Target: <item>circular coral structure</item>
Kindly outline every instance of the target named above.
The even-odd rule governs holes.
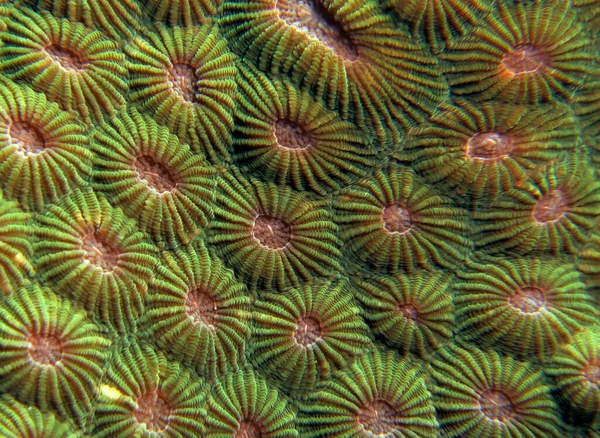
[[[357,297],[364,307],[363,315],[374,334],[382,336],[386,343],[392,347],[399,348],[402,353],[413,352],[423,359],[451,339],[454,322],[454,312],[451,293],[449,289],[451,276],[438,272],[418,272],[409,276],[400,274],[364,281],[359,279],[355,280],[360,292]]]
[[[236,372],[226,375],[217,380],[213,387],[209,398],[206,419],[206,438],[228,437],[243,438],[257,437],[290,438],[299,436],[296,429],[294,413],[283,396],[269,386],[265,380],[258,375],[248,366]]]
[[[343,436],[388,437],[409,437],[432,438],[437,436],[438,428],[431,396],[425,385],[423,376],[419,369],[408,361],[397,357],[391,352],[385,353],[375,350],[359,358],[347,369],[337,374],[309,396],[308,402],[304,404],[298,421],[302,426],[302,437]]]
[[[374,152],[367,137],[348,122],[340,120],[337,115],[312,98],[307,92],[296,89],[288,82],[271,82],[260,73],[247,68],[241,68],[241,83],[242,95],[236,115],[237,120],[234,136],[235,159],[244,169],[263,179],[300,190],[312,190],[322,195],[350,184],[358,177],[364,175],[374,164]]]
[[[498,2],[495,14],[488,14],[483,24],[477,26],[467,35],[438,55],[446,63],[442,65],[454,94],[465,95],[477,100],[498,100],[508,102],[533,103],[546,102],[567,98],[582,83],[584,74],[593,60],[588,41],[567,2],[557,2],[549,9],[544,2]]]
[[[195,151],[203,151],[213,162],[228,157],[228,146],[231,142],[231,131],[233,127],[233,110],[235,103],[236,84],[235,80],[237,72],[233,54],[228,51],[226,42],[220,35],[216,25],[183,28],[179,27],[171,28],[157,24],[135,39],[126,49],[128,57],[130,100],[152,114],[157,122],[165,125],[183,141],[190,144]]]
[[[158,246],[171,248],[186,244],[197,238],[212,216],[212,206],[216,181],[214,169],[208,166],[203,157],[194,154],[164,127],[158,125],[151,119],[133,109],[121,113],[96,131],[91,149],[95,152],[94,163],[94,188],[105,193],[111,202],[121,207],[130,217],[136,217],[141,229],[151,235]]]
[[[531,436],[558,437],[561,422],[548,388],[541,373],[525,362],[516,361],[509,357],[502,357],[491,351],[485,352],[472,347],[464,349],[455,345],[440,351],[439,356],[432,362],[430,372],[434,382],[433,386],[434,402],[442,432],[441,437],[520,437]]]
[[[217,258],[210,255],[203,245],[195,244],[176,252],[163,254],[163,262],[158,268],[149,288],[145,303],[146,307],[143,322],[149,337],[155,341],[159,347],[166,349],[176,360],[194,367],[203,375],[212,378],[216,372],[223,373],[239,363],[243,356],[245,344],[250,333],[249,320],[249,298],[243,285],[236,281],[231,271],[227,270]]]
[[[15,290],[29,281],[29,278],[34,276],[34,269],[31,262],[32,254],[30,220],[31,216],[19,209],[16,202],[4,200],[0,192],[0,290],[5,295],[9,295]]]
[[[7,30],[0,33],[0,40],[3,44],[0,48],[0,71],[12,79],[23,81],[32,86],[35,91],[42,92],[52,101],[57,102],[63,110],[78,113],[86,123],[96,123],[117,110],[125,101],[124,94],[128,87],[123,78],[128,74],[124,64],[125,56],[119,51],[116,43],[106,38],[101,32],[88,29],[83,24],[55,18],[47,12],[36,13],[26,8],[15,9],[7,23]]]
[[[45,214],[37,216],[34,231],[36,238],[33,251],[40,280],[53,282],[61,290],[67,292],[77,301],[82,303],[86,308],[95,312],[98,317],[124,333],[136,326],[144,295],[155,265],[155,247],[147,242],[144,235],[138,231],[134,221],[126,218],[121,210],[110,206],[104,198],[99,199],[90,189],[75,192],[59,204],[50,206]]]
[[[34,5],[40,10],[45,10],[51,13],[56,18],[66,18],[71,22],[81,22],[87,27],[93,29],[99,29],[115,40],[125,40],[131,38],[140,27],[142,11],[138,2],[134,0],[107,1],[101,0],[78,0],[74,2],[67,0],[26,0],[26,2]]]
[[[53,410],[82,425],[91,411],[107,350],[111,342],[102,336],[100,329],[89,320],[84,312],[75,308],[67,301],[60,298],[51,291],[34,285],[17,290],[5,301],[0,308],[0,391],[9,393],[26,403],[35,405],[43,411]]]
[[[374,132],[380,141],[399,140],[403,127],[408,127],[414,120],[419,121],[434,109],[446,91],[438,72],[436,59],[407,34],[398,29],[388,17],[380,11],[376,2],[371,0],[360,0],[347,4],[345,0],[259,0],[249,3],[242,0],[225,1],[222,23],[234,51],[264,71],[275,75],[288,74],[299,87],[307,90],[316,98],[325,102],[328,108],[338,110],[343,118],[350,117],[360,128]]]
[[[286,187],[281,188],[228,174],[219,181],[215,219],[211,225],[209,241],[252,291],[258,288],[281,290],[288,286],[298,287],[302,281],[307,281],[317,276],[326,276],[339,268],[340,244],[337,238],[337,226],[331,221],[331,213],[325,206],[325,201],[312,201]]]
[[[50,413],[43,413],[34,407],[24,405],[7,396],[2,396],[0,399],[0,434],[5,438],[21,438],[25,437],[46,438],[70,438],[74,436],[78,436],[69,426],[59,421],[56,416]]]
[[[255,366],[277,382],[281,386],[292,390],[313,388],[317,382],[328,377],[333,370],[343,367],[357,356],[364,353],[370,345],[366,326],[359,315],[359,310],[352,300],[352,294],[346,281],[325,282],[320,285],[310,284],[297,289],[291,289],[279,294],[265,294],[255,301],[253,314],[254,324],[249,356]]]
[[[146,7],[146,12],[147,16],[152,17],[156,20],[165,22],[171,26],[183,25],[186,26],[193,26],[197,24],[202,24],[207,22],[219,12],[222,0],[148,0]]]
[[[406,19],[411,23],[414,36],[424,34],[431,49],[435,52],[442,52],[458,38],[464,35],[474,26],[478,24],[481,16],[490,12],[490,5],[484,0],[387,0],[388,5],[398,14],[401,19]]]
[[[554,356],[546,372],[555,379],[561,397],[574,411],[579,424],[587,424],[594,429],[600,427],[600,334],[597,329],[584,331],[577,335]]]
[[[530,182],[526,182],[512,190],[501,195],[491,205],[489,209],[474,212],[478,235],[475,243],[489,251],[502,251],[511,250],[523,254],[534,252],[551,252],[552,254],[575,253],[580,246],[586,242],[588,232],[595,224],[600,214],[600,184],[594,179],[594,171],[586,165],[584,157],[576,155],[572,159],[558,164],[554,164],[531,176]]]
[[[56,104],[47,102],[45,96],[0,78],[0,184],[6,198],[17,200],[24,209],[41,211],[47,203],[53,202],[73,189],[84,185],[91,171],[91,161],[92,155],[87,148],[88,143],[84,128],[68,113],[60,110]]]
[[[107,374],[100,389],[100,397],[95,411],[93,427],[93,436],[99,438],[126,437],[196,437],[203,436],[202,418],[207,414],[203,408],[205,395],[203,380],[192,374],[179,364],[168,362],[144,344],[132,343],[127,347],[123,348],[112,357]]]
[[[578,132],[569,107],[552,105],[540,106],[512,105],[492,103],[475,104],[460,100],[454,105],[442,105],[442,112],[433,117],[430,122],[416,129],[412,140],[406,145],[407,149],[394,155],[399,159],[410,161],[415,169],[423,173],[427,182],[445,184],[452,193],[460,196],[469,195],[476,204],[487,204],[501,193],[512,189],[520,182],[527,178],[526,171],[546,164],[557,157],[560,152],[573,150],[576,146]]]
[[[526,359],[534,355],[541,359],[552,356],[562,344],[569,341],[570,337],[585,326],[593,323],[598,316],[587,295],[585,288],[574,266],[553,260],[522,258],[487,259],[484,263],[473,263],[468,270],[459,273],[460,280],[455,283],[455,303],[460,332],[464,338],[486,346],[492,346]]]
[[[453,268],[462,264],[470,249],[470,242],[467,236],[467,217],[464,211],[454,206],[451,201],[420,181],[411,170],[392,164],[385,168],[376,170],[372,176],[345,190],[335,199],[334,206],[337,211],[337,221],[340,225],[340,235],[351,254],[362,263],[366,263],[377,272],[395,273],[403,270],[410,273],[419,268],[431,268],[438,266]]]

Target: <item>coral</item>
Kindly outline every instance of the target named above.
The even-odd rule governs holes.
[[[183,28],[177,27],[170,29],[158,23],[135,39],[131,45],[127,46],[130,95],[130,100],[152,114],[157,121],[165,125],[196,151],[203,150],[213,162],[228,157],[227,147],[231,142],[232,116],[236,86],[235,80],[237,72],[234,61],[235,57],[228,50],[226,41],[220,36],[216,25]]]
[[[573,265],[553,259],[506,258],[491,258],[482,263],[472,263],[468,269],[458,274],[461,280],[454,283],[456,314],[462,336],[470,341],[487,346],[498,347],[503,351],[525,358],[536,356],[541,360],[554,354],[562,343],[567,342],[574,333],[593,323],[598,316],[586,293],[585,287]]]
[[[298,289],[291,289],[279,294],[266,293],[255,301],[253,315],[254,323],[249,355],[255,367],[276,381],[278,385],[292,390],[313,388],[317,382],[328,377],[333,370],[343,367],[358,355],[363,354],[370,345],[366,326],[359,315],[359,310],[352,301],[352,295],[348,283],[344,280],[317,284],[308,284]]]
[[[403,127],[409,126],[415,121],[419,121],[433,110],[446,91],[436,67],[438,62],[417,42],[411,39],[409,35],[394,26],[390,18],[380,12],[376,2],[371,0],[359,0],[348,3],[344,0],[257,0],[250,3],[238,0],[225,1],[222,23],[226,29],[226,36],[237,54],[253,62],[262,70],[275,75],[286,73],[302,88],[309,90],[313,96],[324,101],[329,109],[337,109],[344,118],[348,116],[362,128],[373,131],[380,141],[399,140]]]
[[[66,300],[62,299],[49,290],[33,285],[15,292],[0,307],[0,391],[9,393],[24,402],[34,404],[43,411],[54,410],[64,416],[72,419],[81,425],[85,422],[96,396],[97,386],[102,373],[102,367],[110,341],[102,336],[100,328],[92,323],[83,311],[76,309]]]
[[[167,362],[146,345],[133,342],[117,352],[111,360],[109,369],[100,389],[100,397],[94,416],[94,438],[131,437],[180,437],[195,438],[203,435],[202,417],[207,414],[203,408],[205,396],[204,381],[193,375],[182,366],[176,363]]]
[[[400,349],[400,353],[413,352],[423,359],[447,342],[451,336],[454,323],[454,312],[450,287],[451,276],[441,272],[427,272],[421,271],[409,276],[401,274],[368,280],[354,279],[359,289],[357,297],[364,307],[363,316],[375,334],[382,336],[388,345]]]
[[[45,214],[37,216],[34,231],[36,238],[34,245],[34,256],[40,280],[54,282],[59,289],[69,293],[74,299],[95,312],[97,316],[120,331],[126,331],[136,326],[137,318],[141,311],[143,297],[156,262],[154,246],[146,242],[145,236],[138,231],[133,220],[126,218],[120,209],[111,207],[105,199],[99,198],[89,189],[76,191],[57,205],[50,206]]]
[[[87,148],[88,143],[83,126],[68,113],[60,110],[56,104],[47,102],[45,96],[4,80],[0,80],[0,182],[6,198],[17,200],[24,209],[41,211],[47,203],[53,202],[73,189],[83,185],[91,172],[91,161],[92,155]]]
[[[392,164],[386,168],[376,170],[372,176],[345,190],[335,199],[336,219],[340,226],[340,236],[351,253],[362,263],[366,263],[379,272],[394,273],[403,270],[410,273],[419,267],[430,268],[437,266],[451,268],[461,265],[470,250],[470,242],[467,236],[467,217],[464,211],[454,206],[449,199],[440,195],[433,189],[424,184],[417,178],[412,170]]]
[[[597,38],[600,34],[600,1],[596,0],[572,0],[572,4],[579,20],[586,24],[589,31]]]
[[[533,173],[529,181],[499,196],[489,208],[474,212],[473,216],[477,223],[477,233],[476,244],[488,251],[502,251],[511,250],[523,254],[534,252],[550,252],[554,254],[574,253],[587,239],[587,233],[595,224],[600,214],[600,183],[594,179],[594,170],[586,165],[584,157],[574,154],[569,160],[548,166],[540,172]]]
[[[199,373],[213,379],[215,372],[224,373],[240,362],[250,331],[249,298],[243,285],[235,280],[232,272],[224,268],[220,260],[210,254],[202,244],[195,244],[172,253],[166,252],[149,287],[143,324],[150,339],[162,348],[166,349],[174,358],[197,369]]]
[[[101,126],[95,133],[91,148],[95,152],[94,163],[94,188],[106,194],[112,203],[120,206],[130,217],[136,217],[141,229],[151,235],[158,246],[173,248],[190,242],[198,236],[212,216],[212,207],[216,182],[214,169],[207,164],[202,157],[193,153],[164,127],[160,126],[150,118],[139,114],[135,108],[120,114]]]
[[[208,22],[214,16],[219,12],[222,0],[148,0],[145,11],[147,15],[159,21],[163,21],[167,23],[171,26],[175,26],[183,24],[185,26],[191,26]]]
[[[424,377],[417,367],[406,360],[398,358],[391,352],[383,353],[376,350],[359,358],[347,369],[339,373],[310,395],[309,401],[303,407],[298,421],[303,426],[302,437],[342,436],[389,437],[410,437],[431,438],[436,437],[438,428],[431,396],[425,385]]]
[[[595,68],[591,70],[584,84],[574,93],[573,100],[573,108],[581,127],[581,131],[583,139],[586,145],[593,147],[596,154],[600,151],[600,58],[595,61]],[[599,8],[600,11],[600,2],[598,2]]]
[[[2,396],[0,399],[0,435],[6,438],[22,438],[26,437],[45,438],[71,438],[76,436],[69,426],[59,421],[53,414],[47,413],[43,413],[34,407],[24,405],[7,396]]]
[[[526,362],[519,362],[491,351],[485,352],[472,347],[464,349],[455,345],[439,352],[439,356],[432,363],[430,372],[435,383],[433,386],[434,402],[442,432],[441,437],[559,437],[560,420],[556,412],[555,405],[541,373]]]
[[[220,179],[214,220],[211,225],[209,239],[219,253],[244,281],[251,290],[259,288],[281,290],[288,286],[298,287],[301,281],[306,281],[317,276],[326,276],[339,267],[340,251],[336,225],[331,219],[331,214],[322,201],[311,201],[301,194],[286,187],[281,188],[227,173]]]
[[[25,82],[35,90],[44,93],[50,101],[57,102],[63,110],[78,113],[86,123],[99,122],[107,115],[114,113],[125,101],[124,94],[128,88],[124,78],[127,72],[124,63],[125,56],[118,49],[116,43],[106,38],[101,32],[88,29],[83,24],[55,18],[46,12],[36,13],[26,8],[16,8],[11,15],[11,19],[7,21],[7,30],[0,33],[0,71],[11,78]]]
[[[236,372],[229,374],[220,378],[213,387],[209,399],[206,420],[206,438],[220,438],[233,437],[237,438],[265,436],[275,438],[298,437],[298,433],[296,429],[294,414],[284,397],[268,385],[266,381],[258,375],[248,366]]]
[[[487,0],[386,0],[390,7],[394,9],[401,18],[406,19],[411,23],[415,37],[423,32],[433,52],[443,52],[445,48],[455,41],[457,37],[464,35],[481,21],[481,15],[490,13],[491,8]]]
[[[34,276],[34,269],[31,262],[32,254],[32,247],[30,242],[31,236],[31,230],[29,222],[32,217],[18,208],[16,202],[4,200],[0,191],[0,291],[5,295],[9,295],[19,287],[27,283],[30,278]]]
[[[441,63],[453,93],[479,100],[489,100],[493,99],[509,102],[532,103],[547,102],[569,98],[572,92],[581,85],[584,74],[593,58],[588,42],[583,33],[568,2],[557,2],[551,7],[547,7],[546,2],[518,3],[505,1],[495,3],[496,13],[487,15],[485,24],[474,27],[470,33],[438,55],[445,63]]]
[[[398,159],[410,161],[416,170],[424,173],[427,182],[443,182],[459,196],[469,196],[479,203],[492,201],[500,193],[513,188],[518,183],[526,179],[525,171],[543,165],[556,158],[560,151],[570,151],[575,148],[577,139],[577,128],[568,106],[542,105],[535,106],[492,103],[475,104],[464,100],[459,100],[453,105],[444,103],[441,107],[442,111],[434,116],[430,122],[416,129],[412,140],[406,144],[406,150],[395,154]]]
[[[600,427],[600,332],[596,329],[583,331],[577,335],[554,356],[546,372],[555,379],[561,398],[573,408],[580,425],[587,424],[591,427],[596,428]]]
[[[577,269],[584,274],[584,279],[589,288],[597,291],[600,286],[600,234],[594,232],[589,237],[588,241],[580,250],[577,255]]]

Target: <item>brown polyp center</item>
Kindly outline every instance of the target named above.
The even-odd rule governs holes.
[[[135,409],[134,416],[138,424],[145,424],[147,429],[153,432],[159,432],[165,429],[168,425],[172,409],[169,402],[157,391],[152,391],[144,394],[137,400],[137,408]]]
[[[60,338],[55,335],[48,336],[46,335],[33,334],[27,339],[30,344],[29,351],[29,355],[32,361],[39,365],[50,366],[54,365],[61,360],[63,353],[63,347]]]
[[[214,326],[217,308],[216,302],[210,294],[205,290],[201,288],[198,288],[188,292],[185,304],[186,312],[194,324],[203,324],[209,326]]]
[[[587,364],[584,369],[584,375],[586,379],[591,383],[589,384],[595,385],[600,387],[600,357],[595,362]]]
[[[284,21],[287,25],[291,26],[306,34],[310,37],[317,40],[330,49],[337,55],[346,61],[352,62],[358,59],[359,53],[356,47],[340,23],[336,22],[334,17],[330,12],[323,4],[323,0],[276,0],[275,8],[280,19]]]
[[[274,125],[274,134],[277,145],[285,149],[296,150],[303,150],[312,146],[312,139],[310,135],[302,126],[284,119],[278,119]]]
[[[537,71],[545,65],[549,61],[543,51],[534,45],[524,44],[515,47],[511,52],[506,55],[503,60],[503,64],[507,71],[514,75],[533,73]]]
[[[546,223],[558,221],[568,210],[566,199],[562,192],[558,190],[551,191],[540,199],[535,206],[532,213],[534,220],[539,223]]]
[[[515,413],[515,408],[509,396],[504,391],[493,389],[487,389],[480,394],[479,401],[480,409],[483,414],[490,419],[503,422],[511,418]]]
[[[542,289],[535,287],[524,287],[516,292],[509,300],[510,305],[521,312],[530,314],[538,312],[543,309],[546,303],[545,294]]]
[[[94,230],[90,230],[83,238],[81,244],[81,249],[85,252],[84,259],[88,261],[89,263],[106,271],[112,271],[117,265],[121,253],[118,249],[114,248]]]
[[[177,181],[168,168],[161,163],[154,160],[154,158],[148,155],[143,155],[138,157],[137,157],[134,163],[134,167],[140,181],[144,182],[152,190],[159,194],[164,194],[173,191],[177,185]]]
[[[262,438],[262,429],[260,425],[253,420],[249,419],[245,419],[240,422],[240,424],[233,438]]]
[[[395,203],[383,208],[382,219],[385,229],[390,233],[404,234],[410,230],[412,226],[412,218],[409,210]]]
[[[258,215],[255,219],[252,232],[254,237],[262,246],[276,250],[285,248],[291,240],[291,227],[281,219],[265,215]]]
[[[69,49],[67,49],[55,44],[46,47],[45,50],[46,52],[52,60],[60,65],[64,70],[75,71],[79,70],[83,67],[84,63],[79,55],[75,52]]]
[[[398,306],[398,311],[406,318],[414,322],[418,322],[418,311],[416,307],[414,305],[410,304],[406,304]]]
[[[11,123],[9,130],[9,134],[12,144],[16,145],[19,150],[26,156],[37,154],[43,151],[46,147],[46,143],[45,138],[41,130],[34,125],[28,122],[15,121]]]
[[[392,433],[397,430],[398,423],[396,411],[391,404],[385,400],[378,399],[367,405],[360,408],[358,415],[357,420],[364,430],[374,435],[386,435]]]
[[[321,325],[318,319],[314,317],[310,316],[305,316],[296,320],[296,329],[294,333],[294,339],[299,345],[306,346],[313,344],[322,336],[322,330]]]
[[[197,101],[196,97],[198,76],[197,78],[196,71],[191,65],[179,63],[173,65],[168,71],[168,78],[174,92],[184,101],[193,103]]]
[[[507,135],[491,132],[489,133],[479,133],[470,138],[467,144],[467,155],[473,158],[485,160],[495,160],[509,155],[513,149],[513,143],[511,138]]]

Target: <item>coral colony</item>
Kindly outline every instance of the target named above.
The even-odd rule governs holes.
[[[600,438],[600,0],[0,0],[0,438],[343,438],[350,437],[461,438]]]

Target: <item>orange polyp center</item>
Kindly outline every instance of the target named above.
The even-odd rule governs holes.
[[[511,418],[515,413],[515,408],[509,396],[503,391],[492,389],[488,389],[480,394],[479,403],[481,412],[487,417],[492,420],[501,421],[505,421]]]
[[[412,226],[412,219],[409,210],[397,204],[394,204],[384,207],[382,214],[382,219],[385,229],[390,233],[403,234],[409,231]]]
[[[201,324],[209,326],[214,326],[215,322],[217,309],[216,302],[210,294],[206,290],[200,289],[196,289],[189,292],[187,295],[185,304],[186,312],[194,324]]]
[[[262,246],[276,250],[285,248],[291,240],[291,227],[281,219],[264,215],[260,215],[255,218],[252,231],[253,236]]]
[[[168,401],[157,391],[151,391],[141,396],[137,401],[137,407],[134,413],[134,416],[138,424],[145,424],[147,429],[153,432],[159,432],[165,429],[169,422],[171,411],[171,407]]]
[[[391,404],[384,400],[376,400],[371,403],[361,408],[360,408],[357,419],[358,422],[366,432],[375,435],[385,436],[392,433],[397,430],[398,423],[396,411]]]
[[[85,252],[84,259],[88,261],[89,263],[102,269],[105,271],[111,271],[116,267],[121,254],[119,250],[113,248],[101,237],[93,230],[83,237],[81,244],[81,248]]]
[[[296,330],[294,334],[294,338],[296,342],[300,345],[304,346],[308,346],[315,343],[322,335],[321,325],[318,319],[310,316],[306,316],[299,319],[296,323]]]
[[[558,190],[555,190],[542,197],[534,207],[532,214],[535,221],[541,224],[558,221],[567,211],[567,205],[566,200],[562,192]]]
[[[312,139],[310,135],[302,126],[284,119],[280,119],[275,122],[273,129],[276,143],[281,148],[293,150],[303,150],[312,146]]]
[[[526,74],[536,72],[547,63],[546,57],[540,49],[532,45],[524,44],[516,47],[508,54],[503,58],[503,64],[507,71],[514,75]]]
[[[9,134],[12,144],[16,145],[19,150],[26,156],[33,155],[41,152],[45,149],[46,145],[45,139],[42,131],[32,124],[28,122],[15,121],[11,123],[9,130]]]
[[[29,355],[32,361],[33,361],[39,365],[49,366],[54,365],[61,360],[63,353],[63,348],[60,339],[56,336],[50,336],[33,334],[29,337],[28,341],[30,344],[29,351]]]
[[[398,311],[402,313],[404,317],[414,322],[418,322],[418,311],[416,307],[414,305],[410,304],[405,304],[407,305],[402,305],[398,307]]]
[[[154,158],[148,155],[143,155],[135,159],[134,167],[140,181],[144,182],[150,189],[159,194],[164,194],[173,191],[177,185],[177,181],[167,167],[160,163],[154,160]]]
[[[168,78],[174,92],[184,101],[193,103],[197,101],[196,96],[198,77],[197,79],[196,70],[188,64],[174,64],[168,71]]]
[[[240,424],[233,438],[262,438],[262,429],[259,424],[253,420],[245,419],[240,422]]]
[[[483,133],[477,134],[470,138],[467,144],[467,155],[473,158],[485,160],[495,160],[509,155],[513,149],[512,139],[506,135],[492,132],[490,133]]]
[[[83,67],[84,63],[81,59],[79,55],[73,51],[59,46],[55,44],[53,44],[45,48],[46,52],[53,61],[59,64],[62,69],[70,71],[75,71],[79,70]]]
[[[536,287],[526,287],[517,291],[509,300],[510,305],[521,312],[530,314],[538,312],[543,309],[546,303],[544,291]]]
[[[591,363],[587,365],[584,369],[584,375],[586,379],[590,382],[590,384],[598,386],[600,390],[600,357],[594,362],[596,363]]]
[[[291,26],[306,34],[310,37],[317,40],[330,49],[337,55],[347,61],[351,62],[358,59],[359,53],[341,25],[334,18],[322,3],[323,0],[276,0],[275,8],[280,19],[284,21],[287,25]]]

